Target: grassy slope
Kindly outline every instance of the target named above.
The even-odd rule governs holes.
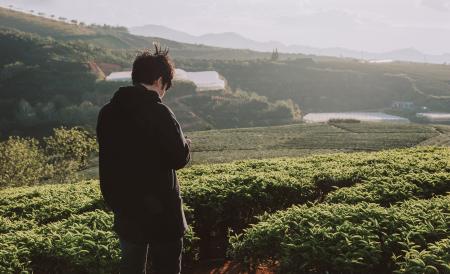
[[[399,62],[376,64],[371,64],[356,62],[340,62],[337,58],[323,63],[336,69],[362,72],[367,73],[380,73],[386,76],[403,79],[413,85],[416,84],[417,89],[416,92],[422,92],[432,97],[434,96],[438,97],[443,95],[446,99],[450,98],[450,66],[446,65],[429,64],[406,62]]]

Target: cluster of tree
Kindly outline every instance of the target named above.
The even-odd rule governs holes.
[[[10,30],[0,30],[1,46],[0,57],[0,139],[6,139],[9,135],[28,136],[48,136],[53,128],[61,126],[82,126],[91,131],[95,128],[98,112],[101,106],[109,101],[113,94],[120,86],[132,84],[128,82],[114,82],[100,81],[87,64],[93,61],[125,65],[128,53],[114,55],[112,50],[107,50],[82,42],[63,42],[33,34]],[[192,82],[176,81],[165,98],[176,113],[183,109],[179,104],[170,104],[178,98],[192,97],[186,100],[189,111],[218,128],[259,125],[270,125],[291,122],[298,117],[296,106],[292,101],[271,102],[265,97],[240,93],[223,92],[221,96],[202,95],[197,98],[196,86]],[[195,126],[186,129],[197,129]],[[185,122],[182,114],[181,121]]]
[[[200,95],[184,97],[181,101],[188,106],[199,116],[215,128],[235,128],[242,127],[263,126],[292,123],[300,120],[301,112],[298,106],[291,100],[280,100],[275,102],[271,102],[265,97],[252,93],[239,90],[233,93],[225,92],[204,92]]]
[[[98,151],[96,139],[86,131],[80,128],[58,128],[53,130],[53,135],[44,138],[40,141],[33,138],[25,138],[14,136],[10,136],[6,141],[0,142],[0,187],[31,185],[48,182],[54,183],[63,182],[76,181],[77,172],[87,167],[89,158]]]
[[[100,103],[92,100],[97,99],[96,92],[102,93],[105,88],[110,88],[107,84],[98,81],[97,76],[90,69],[87,62],[91,60],[97,60],[101,62],[124,64],[126,57],[119,55],[115,55],[111,50],[107,50],[81,42],[59,42],[49,38],[44,38],[37,35],[10,30],[0,30],[0,38],[2,42],[0,50],[0,124],[1,128],[0,139],[12,134],[21,135],[48,135],[54,127],[61,125],[72,126],[90,124],[95,120]]]

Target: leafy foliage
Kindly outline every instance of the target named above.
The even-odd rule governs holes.
[[[426,249],[418,249],[418,246],[414,246],[404,254],[404,259],[397,264],[398,268],[395,272],[396,273],[446,273],[450,272],[450,239],[447,238],[433,243],[429,243]]]
[[[185,262],[190,265],[201,259],[217,256],[224,256],[230,234],[241,233],[231,237],[231,254],[237,259],[252,265],[273,263],[282,273],[322,272],[376,273],[419,269],[414,258],[420,257],[428,268],[445,269],[445,240],[449,235],[449,196],[431,198],[449,191],[448,175],[450,171],[450,150],[445,147],[416,147],[417,148],[387,150],[371,153],[339,153],[306,157],[240,161],[234,163],[193,166],[178,173],[188,221],[191,227],[186,237]],[[8,272],[39,270],[52,273],[65,269],[71,273],[81,272],[96,273],[116,267],[118,249],[111,230],[111,215],[101,196],[97,180],[79,183],[9,188],[0,191],[0,245],[5,252],[0,252],[0,267],[14,270]],[[374,191],[368,188],[364,199],[354,200],[353,193],[360,193],[359,188],[371,182],[380,184],[388,191]],[[415,188],[395,187],[397,182],[412,184]],[[111,266],[104,265],[110,260]]]
[[[0,200],[0,273],[30,272],[49,273],[111,273],[118,270],[119,257],[120,251],[117,236],[112,230],[113,216],[104,203],[100,193],[98,181],[88,181],[74,184],[49,185],[30,187],[12,188],[1,191]],[[198,257],[197,238],[190,227],[184,238],[184,264],[189,265],[196,261]],[[185,216],[191,221],[191,211],[187,207]]]
[[[98,147],[96,138],[84,130],[80,128],[64,129],[66,128],[56,128],[52,136],[44,138],[45,144],[45,149],[50,161],[56,169],[53,180],[58,182],[58,178],[62,178],[62,180],[66,180],[67,175],[76,171],[83,169],[87,167],[89,158],[95,153],[98,153]]]
[[[230,239],[232,248],[231,252],[234,257],[249,264],[267,263],[274,264],[280,273],[386,273],[407,265],[413,267],[413,262],[410,258],[414,252],[411,247],[426,249],[427,245],[445,239],[450,234],[450,195],[428,200],[409,201],[404,204],[386,209],[374,204],[362,203],[354,205],[341,204],[333,205],[322,204],[316,205],[294,206],[286,210],[275,213],[271,215],[267,214],[260,217],[260,222],[245,230],[243,234],[234,236]],[[438,253],[429,261],[438,263],[442,261],[444,267],[446,254]],[[401,262],[406,257],[406,262]],[[405,253],[409,254],[403,258]],[[427,215],[422,214],[427,211]]]
[[[264,59],[241,61],[243,60],[219,60],[180,60],[179,65],[185,69],[206,70],[216,70],[227,79],[227,82],[231,88],[255,91],[260,95],[265,96],[270,100],[282,100],[291,99],[294,103],[298,104],[303,112],[330,112],[353,111],[372,109],[378,109],[383,110],[390,109],[393,101],[400,100],[414,102],[415,106],[424,106],[435,111],[447,111],[450,107],[450,87],[448,83],[448,74],[450,70],[448,66],[432,65],[422,66],[418,63],[399,63],[379,65],[365,64],[355,60],[319,57],[306,58],[300,57],[275,62],[268,60],[269,56]],[[398,113],[409,117],[409,113]],[[368,96],[372,100],[367,100]]]
[[[39,147],[37,140],[28,138],[10,137],[8,140],[0,143],[0,187],[23,185],[27,185],[42,181],[48,178],[53,171],[52,167],[47,163],[47,158],[42,148]]]
[[[384,206],[414,198],[427,198],[450,191],[450,184],[448,180],[450,151],[446,148],[422,147],[420,148],[400,149],[370,153],[362,153],[319,155],[295,159],[290,158],[241,161],[233,163],[213,165],[196,165],[179,173],[182,194],[187,204],[192,208],[195,221],[194,228],[201,241],[201,255],[206,256],[212,252],[208,243],[215,242],[216,253],[223,252],[227,244],[226,239],[229,228],[238,233],[250,224],[256,222],[256,216],[265,212],[271,212],[297,204],[316,201],[324,201],[336,203],[376,202]],[[415,184],[415,191],[399,186],[395,183],[403,179]],[[373,182],[374,190],[357,191],[366,185],[366,181]],[[380,181],[385,183],[377,188]],[[364,196],[358,200],[359,194]]]
[[[202,92],[202,94],[182,98],[181,102],[192,109],[210,125],[214,128],[228,128],[245,127],[262,126],[293,123],[300,121],[300,108],[290,100],[271,102],[265,97],[252,93],[238,90],[233,93],[225,92],[221,93],[215,92]]]
[[[54,135],[44,139],[43,146],[38,140],[31,138],[11,137],[6,141],[0,143],[0,187],[28,185],[41,183],[50,180],[53,182],[65,182],[69,180],[73,180],[77,172],[87,166],[89,157],[94,153],[98,151],[96,139],[81,128],[74,128],[70,129],[62,128],[54,129]]]

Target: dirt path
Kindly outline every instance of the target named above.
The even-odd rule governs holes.
[[[185,273],[187,274],[250,274],[243,266],[236,262],[219,260],[217,261],[212,261],[204,263],[197,267],[193,270]],[[251,274],[274,274],[275,272],[266,267],[259,267],[256,271]]]
[[[419,146],[435,145],[440,146],[450,146],[450,133],[445,131],[438,127],[434,126],[431,127],[435,130],[435,131],[439,133],[438,135],[430,138],[423,141],[416,145]]]
[[[450,96],[439,96],[426,93],[417,87],[416,80],[410,77],[409,75],[401,73],[399,74],[385,73],[385,75],[389,76],[402,78],[408,80],[410,83],[413,90],[417,93],[426,97],[436,99],[450,99]]]

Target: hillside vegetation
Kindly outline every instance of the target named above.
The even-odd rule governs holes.
[[[348,59],[328,59],[317,57],[307,59],[281,60],[275,62],[268,60],[231,61],[219,60],[197,60],[183,61],[178,62],[184,69],[199,70],[215,69],[226,78],[231,88],[238,88],[254,91],[273,100],[291,99],[294,103],[298,104],[304,113],[313,112],[369,111],[390,111],[393,101],[411,101],[416,106],[411,110],[397,113],[414,119],[415,112],[423,111],[422,107],[427,107],[428,110],[446,112],[450,109],[450,66],[399,62],[387,64],[370,64]]]
[[[127,53],[102,48],[78,41],[67,42],[20,31],[0,29],[1,48],[0,57],[0,87],[2,91],[0,98],[0,140],[10,135],[47,136],[55,126],[82,126],[90,130],[94,129],[99,108],[109,101],[120,86],[131,85],[131,82],[106,82],[102,80],[103,75],[95,63],[129,65],[132,61],[125,61],[128,57]],[[194,83],[176,82],[165,99],[175,112],[186,129],[200,129],[285,124],[300,119],[298,107],[290,101],[276,102],[267,100],[265,96],[255,96],[250,93],[227,90],[212,93],[208,92],[198,93]],[[239,111],[246,108],[246,112]]]
[[[289,158],[242,161],[227,164],[201,165],[181,170],[179,177],[190,229],[186,239],[184,258],[186,273],[202,259],[224,257],[227,249],[230,257],[250,267],[264,264],[281,273],[349,272],[354,273],[445,273],[449,270],[450,200],[446,193],[450,191],[450,148],[420,147],[414,148],[344,154],[319,155],[302,158]],[[117,238],[111,230],[112,214],[103,202],[97,180],[70,184],[12,188],[0,191],[0,273],[32,272],[59,273],[109,273],[117,271],[120,256]]]

